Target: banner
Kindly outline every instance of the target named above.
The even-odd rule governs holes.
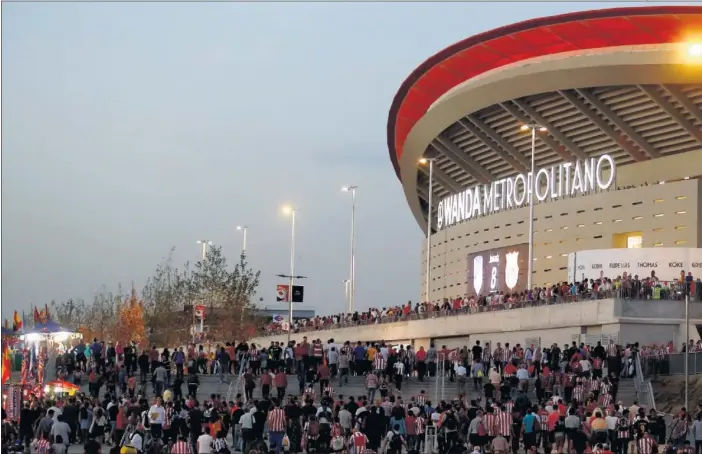
[[[276,292],[276,301],[279,302],[289,302],[289,285],[277,285]]]
[[[292,302],[295,303],[302,303],[304,299],[304,286],[301,286],[293,285],[292,290]]]
[[[195,305],[194,308],[194,313],[197,318],[204,319],[205,315],[205,306],[203,305]]]
[[[690,271],[696,279],[702,272],[702,248],[657,248],[605,249],[582,251],[569,254],[567,280],[579,282],[586,279],[598,279],[606,277],[612,279],[625,276],[623,274],[637,276],[641,279],[654,276],[663,281],[673,281],[681,279],[681,272],[687,275]]]

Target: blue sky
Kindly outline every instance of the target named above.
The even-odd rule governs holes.
[[[296,274],[307,275],[305,307],[327,314],[344,308],[343,279],[347,279],[351,198],[338,190],[343,184],[357,184],[357,307],[382,306],[419,298],[422,234],[411,215],[389,160],[386,144],[387,115],[394,94],[410,72],[432,54],[461,39],[498,26],[534,17],[637,3],[50,3],[4,3],[2,9],[2,316],[9,317],[14,309],[74,297],[89,299],[104,286],[115,291],[118,284],[141,286],[173,245],[176,264],[199,259],[198,237],[212,239],[234,260],[242,247],[236,224],[249,225],[248,251],[251,264],[263,272],[259,294],[269,307],[275,307],[275,274],[288,272],[290,224],[278,209],[286,202],[299,207]]]

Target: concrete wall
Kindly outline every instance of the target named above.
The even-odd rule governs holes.
[[[645,343],[662,343],[679,338],[680,327],[684,320],[684,301],[640,301],[605,299],[592,301],[491,312],[345,328],[294,334],[290,338],[299,342],[305,335],[309,340],[318,338],[324,341],[333,338],[336,342],[355,341],[384,341],[399,344],[413,343],[417,349],[422,344],[426,349],[432,340],[437,346],[446,345],[452,348],[473,345],[477,339],[483,344],[488,341],[494,346],[496,342],[524,345],[527,340],[539,339],[541,345],[569,343],[582,334],[609,334],[618,333],[620,343],[640,342]],[[691,323],[702,324],[702,303],[690,303]],[[271,341],[287,341],[287,335],[253,338],[255,344],[269,345]]]
[[[641,232],[644,247],[702,247],[702,231],[698,227],[701,220],[702,185],[694,177],[702,174],[702,150],[622,166],[618,168],[616,186],[636,185],[633,189],[614,190],[592,195],[543,203],[535,205],[533,282],[536,287],[567,280],[567,253],[584,250],[620,247],[622,233]],[[430,301],[474,294],[468,285],[468,254],[528,242],[528,208],[524,207],[470,220],[435,233],[432,237],[432,276]],[[420,300],[426,300],[426,242],[423,241],[419,274]],[[660,186],[659,180],[668,181]],[[682,180],[689,175],[691,180]],[[645,182],[648,186],[638,187]]]

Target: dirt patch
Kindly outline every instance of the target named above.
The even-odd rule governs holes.
[[[679,411],[684,405],[685,397],[685,382],[683,376],[669,376],[667,377],[660,377],[656,380],[652,381],[652,385],[657,409],[660,412],[671,413]],[[702,403],[702,375],[694,375],[689,377],[689,406],[694,409],[698,403]]]

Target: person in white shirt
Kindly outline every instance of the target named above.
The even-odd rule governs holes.
[[[161,398],[156,398],[155,403],[149,410],[148,417],[149,415],[149,423],[152,435],[156,438],[162,438],[163,434],[163,426],[165,419],[166,414],[165,409],[162,405]]]
[[[589,360],[585,358],[584,358],[580,360],[580,364],[582,369],[583,374],[587,377],[589,377],[590,372],[592,368]]]
[[[136,452],[143,452],[143,438],[140,432],[138,431],[134,431],[129,437],[127,444],[133,447],[138,451]]]
[[[203,434],[198,437],[197,442],[197,448],[198,454],[212,454],[212,448],[214,440],[210,434],[210,428],[206,427]]]
[[[612,413],[614,412],[608,411],[605,420],[607,424],[609,432],[610,431],[615,431],[619,420],[619,418]]]
[[[403,362],[401,361],[396,361],[393,367],[395,372],[394,379],[395,383],[395,387],[397,391],[401,391],[402,386],[403,376],[405,366]]]

